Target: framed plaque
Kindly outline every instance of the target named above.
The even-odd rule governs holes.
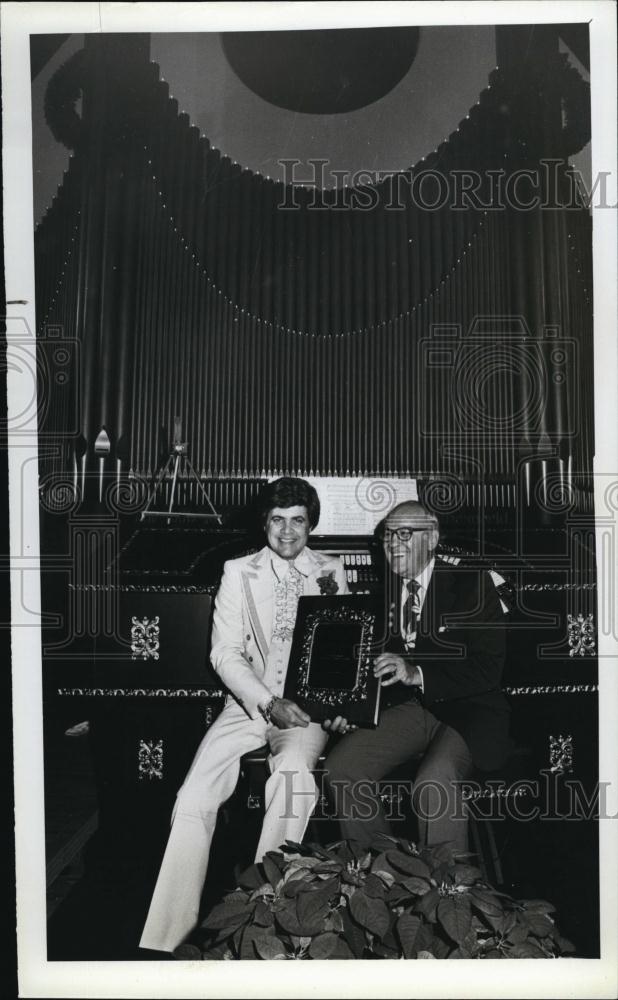
[[[358,726],[375,728],[379,718],[380,685],[372,670],[377,632],[377,606],[374,598],[365,596],[307,596],[300,597],[285,687],[285,697],[292,699],[317,722],[340,715]]]

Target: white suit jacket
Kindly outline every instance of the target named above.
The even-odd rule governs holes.
[[[273,573],[270,548],[265,547],[257,553],[225,562],[222,580],[215,600],[211,650],[211,662],[224,684],[252,719],[261,717],[257,705],[264,705],[273,694],[263,681],[271,640],[273,612]],[[306,547],[302,554],[302,571],[307,574],[304,583],[304,595],[319,595],[321,591],[318,578],[334,576],[338,594],[348,594],[345,572],[340,560],[313,551]]]

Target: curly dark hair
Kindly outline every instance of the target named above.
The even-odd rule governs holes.
[[[257,500],[257,506],[262,526],[265,526],[267,517],[270,511],[275,508],[286,508],[296,506],[305,506],[307,512],[311,529],[315,528],[319,520],[320,512],[320,502],[316,489],[304,479],[291,477],[282,477],[267,484],[261,491]]]

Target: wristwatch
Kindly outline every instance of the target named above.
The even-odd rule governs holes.
[[[264,707],[258,706],[258,710],[264,719],[266,723],[270,723],[271,719],[272,711],[274,707],[276,702],[280,700],[278,696],[273,695]]]

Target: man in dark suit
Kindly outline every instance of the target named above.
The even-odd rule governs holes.
[[[390,832],[375,784],[407,760],[420,756],[412,798],[420,842],[429,845],[449,841],[459,851],[467,851],[467,818],[461,796],[461,782],[476,769],[492,770],[500,766],[508,747],[508,705],[500,688],[505,644],[502,607],[490,575],[483,570],[460,569],[435,554],[440,532],[436,518],[418,502],[406,502],[394,508],[382,524],[382,541],[389,570],[385,585],[387,610],[384,649],[375,659],[374,672],[381,680],[384,698],[379,725],[375,730],[354,730],[340,716],[324,725],[333,732],[350,733],[334,747],[326,762],[326,777],[344,836],[368,847],[378,833]]]

